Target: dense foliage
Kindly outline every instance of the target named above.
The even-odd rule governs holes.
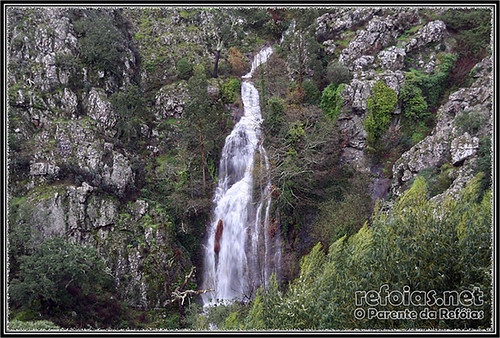
[[[177,63],[177,69],[178,77],[181,79],[186,80],[190,78],[192,74],[193,68],[188,59],[186,58],[181,58]]]
[[[374,145],[379,140],[382,135],[388,128],[391,122],[391,114],[394,110],[397,102],[397,95],[394,90],[386,85],[384,81],[380,80],[373,86],[372,93],[367,100],[367,106],[369,113],[366,117],[363,124],[367,133],[367,144]]]
[[[324,89],[322,93],[320,106],[328,117],[335,121],[336,121],[339,115],[343,100],[342,93],[345,87],[343,84],[335,85],[333,82]]]
[[[121,58],[125,50],[124,46],[126,39],[123,33],[115,26],[113,17],[104,12],[94,11],[89,11],[87,16],[75,22],[75,31],[80,35],[79,44],[79,50],[81,57],[85,63],[90,65],[96,69],[105,71],[120,77],[122,76],[122,62]]]
[[[444,204],[437,206],[426,198],[427,184],[419,177],[408,192],[400,198],[390,212],[378,211],[374,215],[371,226],[366,225],[356,234],[349,238],[345,236],[335,242],[325,254],[319,244],[302,260],[300,276],[283,292],[274,280],[266,290],[262,289],[254,301],[247,317],[239,322],[240,328],[253,329],[348,329],[363,328],[367,329],[458,328],[489,328],[491,317],[491,192],[487,192],[478,202],[479,178],[475,179],[462,191],[459,198],[447,200]],[[482,320],[467,320],[425,319],[407,320],[355,318],[355,310],[361,308],[367,313],[367,303],[355,305],[356,291],[379,290],[384,283],[388,285],[389,292],[395,290],[402,292],[407,285],[413,291],[435,291],[437,296],[442,296],[445,291],[472,291],[476,286],[485,294],[479,305],[469,307],[475,311],[485,311]],[[406,310],[422,311],[424,307],[411,305],[392,306],[378,306],[376,310]],[[431,310],[438,310],[439,306],[429,306]]]
[[[490,48],[490,38],[492,21],[491,18],[491,9],[481,8],[477,8],[473,9],[469,8],[460,8],[458,9],[448,10],[441,18],[450,30],[456,34],[457,46],[458,51],[461,55],[474,57],[478,60],[484,55],[484,51]]]
[[[117,91],[109,97],[114,110],[117,114],[118,120],[116,125],[117,131],[117,137],[128,147],[134,149],[138,149],[138,143],[140,140],[140,125],[146,121],[147,121],[147,104],[141,91],[138,86],[130,86],[124,91]]]
[[[46,240],[36,247],[32,253],[19,258],[19,271],[13,278],[9,286],[9,294],[13,307],[21,311],[21,319],[35,319],[34,315],[37,311],[44,316],[49,316],[54,322],[66,325],[80,325],[83,321],[94,327],[108,327],[115,324],[120,315],[125,311],[113,296],[113,279],[104,259],[99,257],[96,248],[72,243],[61,237],[56,237]],[[53,329],[58,327],[48,325],[34,324],[33,329]]]

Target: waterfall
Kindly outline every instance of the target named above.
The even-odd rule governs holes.
[[[202,295],[204,305],[213,304],[219,300],[226,301],[248,297],[261,285],[266,282],[273,272],[278,273],[281,257],[281,240],[279,232],[270,224],[271,186],[269,172],[269,160],[262,144],[262,135],[260,127],[262,122],[259,94],[251,81],[254,71],[269,58],[272,52],[272,47],[266,47],[255,56],[250,72],[242,77],[241,94],[244,110],[244,114],[227,137],[222,152],[219,168],[219,179],[213,200],[215,206],[210,223],[207,228],[207,237],[204,249],[203,288],[216,290]]]

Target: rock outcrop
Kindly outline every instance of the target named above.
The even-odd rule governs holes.
[[[399,196],[406,190],[411,179],[415,177],[421,170],[430,167],[438,168],[445,164],[450,163],[455,167],[451,175],[454,180],[449,191],[442,194],[449,194],[458,191],[457,184],[464,186],[467,181],[471,179],[471,174],[479,144],[479,138],[491,134],[492,102],[491,71],[491,59],[486,58],[475,67],[482,70],[475,76],[478,78],[470,88],[462,88],[450,95],[447,102],[438,110],[438,119],[435,127],[431,134],[402,155],[400,159],[396,161],[393,168],[394,180],[391,188],[394,195]],[[461,125],[460,120],[466,114],[472,114],[473,119],[482,121],[472,135],[466,130],[471,125]],[[464,123],[469,124],[470,120]]]
[[[316,35],[329,55],[338,55],[338,61],[348,67],[352,74],[352,80],[346,84],[342,94],[343,102],[338,124],[342,134],[342,150],[341,161],[350,164],[360,171],[368,173],[372,169],[365,153],[367,135],[363,123],[367,113],[367,100],[376,81],[382,80],[399,95],[405,83],[405,73],[413,68],[431,76],[440,71],[440,65],[443,55],[452,51],[456,43],[443,21],[424,19],[416,9],[400,9],[393,11],[382,9],[362,9],[339,9],[323,15],[317,19]],[[482,70],[474,75],[478,80],[469,88],[463,88],[450,95],[447,102],[438,109],[436,124],[431,134],[402,155],[393,168],[392,194],[397,197],[404,192],[414,177],[423,169],[431,167],[439,169],[443,164],[451,164],[454,168],[449,174],[452,182],[450,189],[458,190],[454,182],[467,181],[472,170],[481,137],[490,134],[491,106],[491,74],[487,69],[491,69],[491,60],[485,59],[474,68]],[[481,127],[468,132],[457,126],[464,112],[474,118],[482,121]],[[399,130],[402,110],[400,99],[393,113],[392,123],[394,130]]]

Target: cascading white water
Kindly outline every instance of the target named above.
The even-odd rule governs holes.
[[[204,250],[203,288],[216,290],[202,295],[204,305],[213,304],[219,300],[226,301],[243,298],[250,295],[258,286],[265,282],[273,272],[277,273],[281,258],[280,237],[275,228],[270,228],[269,219],[271,200],[271,186],[269,174],[269,161],[262,143],[261,127],[262,120],[259,95],[251,80],[254,71],[269,58],[272,52],[272,47],[266,47],[255,56],[250,73],[243,76],[241,95],[244,108],[244,114],[226,139],[221,158],[219,170],[219,180],[214,197],[215,208],[207,232],[207,238]],[[259,199],[254,201],[254,186],[259,188]],[[256,157],[260,162],[254,164]],[[259,176],[254,178],[254,173]]]

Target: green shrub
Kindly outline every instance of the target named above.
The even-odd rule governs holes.
[[[323,90],[321,98],[320,106],[327,116],[336,121],[340,112],[343,101],[342,93],[343,93],[345,86],[344,84],[339,84],[337,87],[335,84],[331,83]]]
[[[133,139],[137,139],[140,132],[140,123],[147,119],[146,101],[138,86],[130,86],[124,91],[119,91],[110,96],[110,101],[118,117],[117,125],[118,135],[117,135],[125,144],[129,145]]]
[[[190,78],[192,76],[193,68],[191,64],[188,60],[187,58],[181,58],[177,63],[176,67],[178,76],[181,79],[186,80]]]
[[[85,63],[99,70],[103,70],[119,77],[122,76],[123,63],[121,58],[125,51],[126,43],[125,37],[115,25],[111,16],[104,14],[95,14],[98,12],[92,12],[90,15],[75,22],[74,25],[75,31],[80,38],[78,40],[79,44],[78,49],[81,57]]]
[[[59,309],[76,309],[79,297],[100,292],[102,290],[108,290],[112,285],[112,278],[108,271],[104,260],[98,257],[97,250],[91,247],[85,247],[75,243],[71,243],[60,237],[56,237],[46,240],[36,248],[32,255],[19,257],[20,265],[19,274],[10,283],[9,293],[13,304],[19,307],[36,309],[38,305],[40,311]]]
[[[231,103],[231,104],[235,103],[237,99],[241,89],[241,80],[240,80],[236,78],[232,78],[228,81],[223,83],[221,87],[221,91],[222,99],[224,103]]]
[[[369,113],[363,123],[364,127],[367,132],[367,140],[370,145],[374,145],[388,128],[391,120],[391,114],[394,110],[397,102],[397,95],[395,91],[386,85],[384,81],[380,80],[373,86],[372,93],[367,100],[367,106]]]
[[[422,95],[426,100],[429,109],[437,106],[442,95],[448,89],[448,78],[457,60],[457,55],[453,54],[446,54],[442,56],[438,71],[433,75],[429,75],[411,68],[409,73],[405,74],[405,86],[415,86],[421,89]],[[418,92],[414,94],[418,96]],[[417,102],[418,104],[422,104],[421,102]],[[420,108],[416,110],[422,110]]]
[[[321,93],[318,88],[315,82],[309,79],[308,79],[303,82],[302,86],[304,91],[304,102],[311,104],[318,104],[321,96]]]
[[[446,11],[441,17],[448,29],[455,33],[455,38],[457,41],[457,49],[459,53],[465,56],[472,56],[478,59],[480,59],[484,51],[491,44],[491,21],[493,13],[491,9],[483,8],[470,8],[466,9],[462,8],[454,8]]]
[[[13,320],[8,323],[8,327],[10,330],[29,331],[34,331],[55,330],[61,330],[61,327],[51,322],[46,320],[32,321],[27,321]]]
[[[338,63],[330,63],[327,67],[327,76],[326,76],[328,81],[335,86],[336,86],[343,83],[348,83],[352,79],[352,75],[347,67],[342,64]]]
[[[410,84],[415,81],[409,80],[404,85],[401,89],[400,94],[402,105],[402,110],[405,117],[415,122],[421,121],[430,115],[427,104],[420,88],[413,84]],[[413,78],[415,75],[412,73],[408,73],[405,75],[409,78]]]
[[[284,116],[284,106],[283,108],[284,103],[283,99],[278,97],[274,96],[268,100],[267,105],[267,113],[264,122],[266,129],[275,134],[279,132],[281,128],[284,121],[283,114]]]

